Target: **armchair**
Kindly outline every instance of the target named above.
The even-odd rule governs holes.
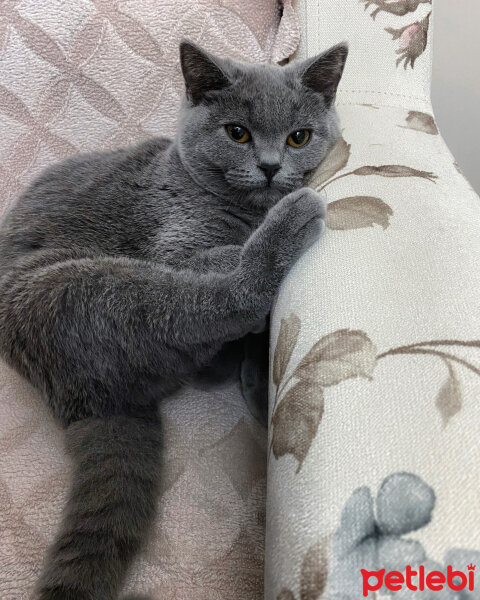
[[[259,600],[265,591],[266,600],[355,600],[363,595],[359,568],[395,570],[420,563],[430,570],[480,564],[480,506],[477,493],[480,470],[480,341],[479,200],[460,174],[436,127],[429,98],[433,4],[428,0],[298,0],[296,6],[284,0],[280,17],[276,0],[185,0],[173,3],[124,0],[65,1],[61,3],[13,0],[0,7],[0,181],[3,209],[44,166],[73,153],[124,144],[148,135],[174,132],[176,108],[182,89],[176,49],[180,37],[190,37],[214,52],[254,61],[284,61],[295,51],[304,58],[346,38],[352,49],[337,99],[344,135],[309,183],[327,197],[329,209],[326,234],[300,261],[283,284],[272,314],[270,422],[268,436],[247,411],[235,381],[209,389],[187,388],[161,406],[166,426],[160,514],[149,543],[129,575],[125,591],[145,592],[161,600]],[[0,375],[0,599],[29,600],[45,549],[54,534],[68,484],[69,464],[61,443],[61,432],[35,390],[2,363]],[[479,598],[477,590],[464,598]]]
[[[350,42],[350,55],[336,99],[344,135],[309,183],[324,194],[328,203],[326,235],[299,261],[282,286],[272,317],[272,364],[268,472],[266,564],[266,596],[268,600],[352,599],[363,598],[362,570],[404,571],[406,565],[445,572],[448,565],[467,573],[467,565],[480,563],[479,493],[480,467],[480,309],[480,201],[458,169],[435,124],[429,94],[432,48],[432,1],[353,0],[349,1],[299,0],[297,6],[302,34],[297,56],[311,56],[343,38]],[[384,586],[376,588],[383,597],[393,593]],[[417,597],[403,587],[398,597]],[[457,597],[447,586],[440,597]],[[479,598],[479,589],[462,597]]]

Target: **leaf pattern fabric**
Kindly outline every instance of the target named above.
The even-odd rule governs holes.
[[[324,407],[323,391],[320,385],[313,385],[308,381],[299,381],[287,392],[278,405],[272,418],[272,448],[274,456],[278,458],[286,454],[292,454],[298,462],[297,473],[301,468],[304,460],[308,453],[311,444],[317,433],[319,425],[323,415]]]
[[[428,134],[433,135],[439,135],[439,131],[437,127],[433,116],[430,114],[411,110],[406,118],[406,125],[401,127],[407,127],[414,130],[421,131]]]
[[[314,176],[309,181],[309,185],[314,188],[318,188],[320,187],[347,166],[350,156],[350,151],[351,145],[347,143],[343,137],[341,137],[329,152],[326,157],[322,162],[318,169],[314,172]]]
[[[462,365],[480,377],[480,368],[455,354],[466,347],[480,349],[480,341],[444,340],[423,341],[393,348],[377,354],[375,346],[364,331],[338,330],[323,337],[315,343],[298,364],[289,377],[282,381],[284,369],[280,378],[272,377],[276,390],[271,411],[272,439],[271,445],[275,459],[290,453],[296,458],[299,464],[296,472],[300,470],[318,429],[325,407],[323,388],[336,385],[348,379],[362,376],[372,380],[374,370],[379,361],[388,357],[403,355],[424,355],[442,359],[448,370],[448,377],[440,388],[436,400],[436,406],[442,417],[444,426],[462,409],[462,395],[460,382],[453,367],[454,363]],[[292,313],[287,321],[295,323],[295,337],[291,339],[288,352],[289,359],[294,350],[301,324],[299,317]],[[275,355],[279,354],[285,343],[286,320],[282,320],[280,331],[275,350]],[[282,396],[282,391],[295,379],[300,380]],[[445,347],[451,349],[447,354]]]
[[[460,382],[452,365],[450,362],[446,362],[448,370],[448,375],[445,381],[439,391],[436,400],[436,405],[442,417],[445,427],[453,416],[454,417],[462,408],[462,395]]]
[[[278,339],[282,320],[297,315],[301,328],[282,379],[271,380],[265,586],[267,600],[302,600],[303,590],[311,590],[311,597],[326,600],[356,600],[362,597],[360,569],[403,569],[406,564],[423,564],[431,570],[457,564],[460,571],[480,557],[480,530],[472,525],[480,520],[478,485],[480,476],[480,318],[477,301],[480,295],[480,200],[458,170],[436,126],[429,97],[432,7],[431,2],[385,0],[320,3],[299,0],[299,12],[306,30],[298,55],[312,55],[343,37],[349,40],[351,52],[337,96],[342,136],[323,164],[309,176],[309,184],[323,196],[327,205],[327,228],[319,241],[302,256],[282,286],[271,317],[272,354]],[[313,581],[323,581],[319,587],[306,585],[304,574],[307,561]],[[325,554],[309,551],[329,538]],[[396,598],[383,589],[375,598]]]
[[[277,387],[285,374],[288,364],[297,341],[300,330],[300,320],[293,312],[288,318],[282,319],[279,336],[275,349],[273,364],[273,382]]]
[[[291,453],[298,461],[297,473],[299,472],[320,424],[324,410],[324,395],[323,388],[335,385],[347,379],[362,376],[370,378],[376,362],[375,347],[364,332],[359,331],[341,330],[328,335],[318,341],[302,359],[287,379],[282,381],[284,370],[281,377],[275,376],[275,357],[280,355],[285,348],[286,330],[286,322],[295,323],[295,336],[290,338],[288,350],[288,359],[292,355],[301,325],[298,317],[293,312],[287,320],[282,320],[280,331],[274,353],[273,381],[276,388],[272,411],[272,439],[271,446],[275,458]],[[299,380],[282,397],[282,392],[291,380]]]
[[[380,548],[384,562],[408,554],[464,568],[465,560],[478,560],[480,507],[478,502],[480,413],[479,200],[458,171],[436,128],[429,97],[432,7],[430,0],[297,0],[296,9],[303,28],[298,57],[315,54],[345,38],[352,48],[337,97],[343,135],[309,183],[325,195],[329,206],[325,236],[298,263],[284,283],[272,315],[272,383],[269,439],[246,411],[237,386],[229,384],[215,392],[187,389],[163,407],[167,433],[159,519],[151,540],[129,576],[126,588],[169,600],[194,597],[198,600],[260,600],[265,582],[266,600],[346,600],[344,591],[331,593],[332,582],[348,582],[353,568],[373,564]],[[177,41],[186,34],[216,52],[258,62],[284,60],[296,48],[299,33],[292,3],[284,0],[280,24],[277,2],[206,2],[164,3],[115,0],[52,3],[45,0],[0,3],[0,180],[3,209],[45,165],[79,151],[111,147],[152,134],[173,132],[182,82],[176,63]],[[0,415],[0,530],[0,597],[11,600],[28,596],[40,568],[42,555],[58,521],[67,487],[69,465],[63,451],[60,432],[30,386],[2,365]],[[267,453],[269,489],[265,514]],[[415,528],[415,541],[405,537]]]
[[[333,201],[328,205],[327,224],[328,228],[334,230],[342,230],[355,229],[367,227],[372,227],[376,224],[385,229],[390,225],[390,218],[393,214],[393,209],[379,198],[364,196],[354,196]]]
[[[370,379],[375,363],[375,347],[364,332],[348,330],[339,330],[320,339],[303,358],[295,370],[294,376],[303,380],[315,382],[326,387],[334,385],[349,378],[362,376]]]

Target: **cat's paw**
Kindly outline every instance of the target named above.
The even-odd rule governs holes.
[[[272,241],[280,245],[287,243],[291,246],[291,254],[295,258],[313,244],[319,237],[325,226],[326,206],[320,195],[311,188],[304,187],[290,193],[286,196],[268,212],[265,223],[270,224],[274,238]],[[275,238],[275,234],[280,236]]]
[[[287,195],[281,200],[268,212],[264,221],[247,242],[242,258],[242,263],[246,272],[250,273],[258,286],[267,285],[272,285],[277,288],[281,280],[302,253],[316,241],[325,227],[326,208],[324,203],[318,194],[311,188],[302,188]]]

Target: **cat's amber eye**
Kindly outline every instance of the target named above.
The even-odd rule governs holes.
[[[287,144],[294,148],[298,148],[303,146],[309,141],[310,137],[310,131],[306,129],[302,129],[294,132],[289,135],[287,139]]]
[[[245,143],[247,142],[252,138],[248,130],[241,126],[236,124],[226,124],[226,130],[231,139],[239,143]]]

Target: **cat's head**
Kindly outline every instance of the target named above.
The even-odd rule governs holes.
[[[302,185],[305,174],[318,166],[339,135],[338,121],[334,105],[335,94],[342,74],[348,51],[346,44],[339,44],[317,57],[280,66],[247,64],[213,56],[186,40],[180,47],[181,64],[186,86],[186,95],[180,117],[177,140],[182,161],[197,183],[237,204],[254,204],[268,207],[292,190]]]

